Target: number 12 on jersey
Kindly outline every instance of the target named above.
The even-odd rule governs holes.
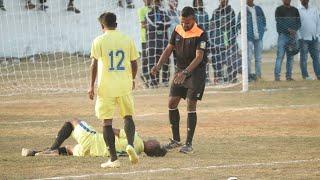
[[[111,50],[113,51],[110,51],[109,56],[110,64],[109,71],[121,71],[125,70],[124,64],[123,63],[125,62],[123,62],[125,58],[125,54],[123,50],[119,50],[115,51]],[[116,67],[115,65],[116,63]]]

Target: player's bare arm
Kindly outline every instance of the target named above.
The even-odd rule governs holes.
[[[94,58],[92,58],[92,61],[90,66],[91,72],[91,77],[88,93],[89,97],[92,101],[94,98],[94,86],[96,78],[97,72],[97,66],[98,60]]]
[[[168,60],[174,48],[174,45],[170,44],[168,44],[168,45],[162,54],[157,64],[158,65],[156,65],[151,69],[151,73],[154,77],[160,69],[162,65],[163,64]]]
[[[203,60],[204,52],[203,50],[197,50],[196,52],[196,56],[192,61],[188,67],[183,71],[177,73],[174,78],[174,83],[177,84],[182,84],[186,78],[188,74],[192,72],[201,62]]]
[[[135,61],[131,61],[131,65],[132,73],[133,84],[132,89],[135,89],[135,80],[138,68],[137,61],[138,60],[133,60]]]

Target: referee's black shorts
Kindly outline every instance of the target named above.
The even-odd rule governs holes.
[[[186,77],[188,78],[180,85],[174,84],[174,82],[172,80],[170,91],[170,97],[180,97],[184,99],[189,98],[187,99],[194,100],[201,100],[204,92],[205,87],[206,73],[206,66],[199,66],[201,67],[197,67],[192,73],[190,77]]]

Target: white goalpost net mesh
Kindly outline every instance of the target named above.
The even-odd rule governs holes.
[[[196,14],[196,19],[197,23],[202,29],[206,31],[208,38],[208,45],[207,52],[208,60],[206,80],[207,85],[221,86],[239,83],[237,76],[241,71],[241,53],[239,47],[237,23],[237,16],[232,4],[238,4],[233,2],[224,6],[224,7],[219,8],[219,1],[188,1],[188,4],[184,1],[169,0],[167,1],[163,1],[160,5],[160,1],[154,1],[156,2],[155,6],[151,6],[144,20],[140,16],[140,20],[145,24],[146,34],[145,38],[141,38],[142,42],[142,61],[141,76],[145,88],[156,88],[159,86],[168,86],[176,68],[176,55],[174,51],[173,54],[167,62],[162,67],[160,72],[156,77],[150,76],[150,69],[157,63],[160,56],[169,42],[171,35],[179,21],[180,7],[187,5],[194,7]]]
[[[109,11],[116,13],[118,20],[118,29],[132,37],[141,53],[140,66],[138,73],[138,89],[155,88],[168,85],[174,74],[175,65],[174,54],[161,70],[158,76],[154,78],[150,76],[150,69],[157,61],[169,41],[173,29],[178,23],[179,11],[185,6],[193,6],[193,0],[178,1],[177,10],[171,9],[169,4],[175,2],[171,0],[163,0],[159,9],[152,11],[152,7],[143,10],[144,4],[142,0],[135,0],[131,3],[136,7],[127,7],[128,2],[122,0],[120,7],[118,0],[74,0],[70,6],[70,0],[47,0],[47,2],[31,0],[35,7],[27,7],[27,0],[3,0],[4,10],[0,8],[0,96],[6,96],[24,94],[49,94],[71,92],[86,92],[89,81],[90,50],[93,39],[102,32],[97,19],[102,12]],[[241,66],[241,60],[242,54],[240,40],[240,29],[239,22],[240,0],[229,0],[228,6],[219,9],[219,0],[204,0],[202,8],[197,8],[196,17],[198,23],[207,33],[209,40],[207,74],[207,84],[216,87],[223,87],[242,83]],[[265,49],[275,46],[277,37],[274,14],[275,8],[280,5],[282,1],[273,1],[255,0],[256,4],[261,6],[266,15],[267,32],[265,36],[269,36],[263,43]],[[319,5],[318,0],[310,3]],[[295,0],[292,4],[297,5],[299,1]],[[141,31],[142,23],[145,30]]]

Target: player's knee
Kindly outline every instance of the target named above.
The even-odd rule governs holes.
[[[196,109],[197,101],[193,100],[188,100],[187,105],[187,111],[192,112],[196,111]]]
[[[73,123],[73,121],[66,121],[63,126],[64,127],[65,127],[69,129],[73,130],[75,126]]]
[[[169,110],[170,109],[177,109],[178,106],[180,101],[180,97],[171,97],[170,95],[168,105]]]
[[[123,118],[126,120],[130,120],[129,121],[133,120],[132,116],[131,115],[127,115]]]
[[[80,120],[78,118],[74,118],[71,120],[66,122],[73,124],[71,125],[74,127],[80,123]]]
[[[132,116],[125,116],[124,120],[125,128],[126,129],[128,127],[134,127],[135,126]]]
[[[171,109],[176,109],[177,107],[177,105],[172,103],[169,103],[168,108]]]
[[[178,105],[178,102],[177,102],[173,100],[169,100],[168,107],[170,109],[177,109]]]
[[[196,110],[196,106],[189,106],[188,104],[187,111],[190,112],[195,112]]]
[[[104,120],[103,123],[104,128],[106,126],[112,126],[112,120],[107,119],[109,120]]]

